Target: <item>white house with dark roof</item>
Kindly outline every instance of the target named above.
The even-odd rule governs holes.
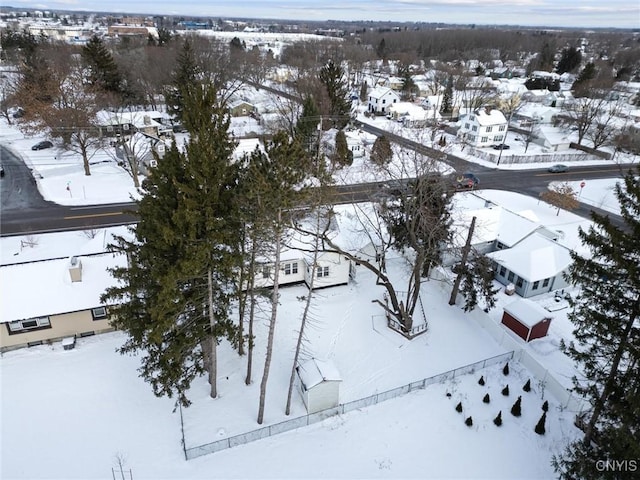
[[[400,101],[400,97],[395,91],[388,87],[378,87],[369,92],[368,97],[368,101],[367,112],[386,115],[389,111],[389,106]]]
[[[460,126],[457,135],[466,144],[476,147],[488,147],[502,143],[507,133],[508,127],[507,121],[503,113],[493,108],[487,107],[488,108],[478,109],[471,112],[461,119]]]

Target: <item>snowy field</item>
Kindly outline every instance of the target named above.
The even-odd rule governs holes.
[[[531,375],[513,362],[511,377],[503,377],[501,364],[427,388],[420,392],[329,419],[319,424],[189,461],[182,457],[179,416],[171,400],[154,398],[149,387],[137,377],[138,358],[113,353],[125,338],[120,332],[79,340],[74,350],[64,351],[59,343],[5,353],[2,358],[2,478],[110,478],[117,454],[124,457],[135,478],[211,478],[260,478],[551,478],[549,460],[566,442],[578,434],[569,412],[561,412],[552,396],[547,398],[552,406],[547,423],[547,433],[543,438],[532,431],[541,413],[542,391],[524,393],[520,389]],[[426,282],[422,290],[429,317],[429,332],[410,342],[387,329],[371,299],[377,293],[371,275],[359,270],[357,283],[317,292],[312,325],[308,330],[305,355],[332,360],[342,374],[341,402],[351,401],[505,352],[473,319],[482,312],[467,314],[445,302],[448,287],[437,281]],[[187,448],[255,429],[266,328],[265,320],[259,321],[253,382],[249,387],[244,384],[245,362],[224,342],[219,351],[219,399],[210,400],[205,379],[196,380],[189,394],[194,404],[183,410]],[[283,421],[286,390],[305,287],[283,288],[264,424]],[[517,419],[508,413],[518,394],[523,396],[523,416]],[[294,392],[292,417],[305,414],[300,394]],[[491,421],[501,409],[504,426],[497,429]],[[508,398],[498,393],[508,382],[512,393]],[[488,381],[484,389],[476,383],[481,374]],[[453,409],[460,400],[464,404],[462,415]],[[481,401],[486,392],[493,398],[488,406]],[[468,428],[463,421],[470,414],[475,424]],[[398,261],[391,264],[400,272]]]

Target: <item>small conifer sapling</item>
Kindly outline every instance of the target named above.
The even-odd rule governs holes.
[[[542,406],[542,410],[545,412],[547,412],[549,408],[549,405],[547,400],[546,399]]]
[[[485,385],[485,381],[483,376],[481,376],[478,382],[479,385],[483,386]]]
[[[509,396],[509,385],[507,384],[502,390],[501,392],[503,396]]]
[[[529,378],[523,387],[523,390],[526,392],[530,392],[531,388],[531,383]]]
[[[542,415],[535,427],[534,429],[536,433],[540,435],[544,435],[546,431],[545,427],[546,415],[546,410]]]
[[[472,417],[470,416],[466,418],[465,423],[467,426],[471,427],[473,424]]]
[[[455,408],[458,413],[462,412],[462,405],[460,401],[456,406]]]
[[[501,411],[499,411],[498,415],[494,418],[493,423],[498,427],[502,425],[502,422]]]
[[[507,362],[504,367],[503,369],[503,373],[505,376],[509,375],[509,366],[508,362]]]
[[[483,398],[483,402],[486,403],[490,403],[490,396],[487,392]]]
[[[513,416],[520,417],[521,415],[521,396],[518,396],[518,398],[514,404],[511,409],[511,413]]]

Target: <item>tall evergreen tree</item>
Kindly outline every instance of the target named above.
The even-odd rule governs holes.
[[[319,136],[318,125],[320,122],[320,112],[312,95],[306,95],[303,100],[302,107],[302,111],[295,128],[295,136],[299,143],[313,156],[317,156],[318,142],[318,134]]]
[[[446,85],[442,101],[440,108],[440,113],[446,115],[451,114],[453,109],[453,76],[449,76]]]
[[[129,337],[119,352],[124,353],[142,352],[141,377],[150,383],[156,395],[177,396],[180,404],[189,405],[186,393],[193,379],[209,370],[212,396],[217,396],[215,377],[216,361],[215,347],[220,336],[234,337],[235,331],[227,313],[233,291],[236,236],[239,228],[230,209],[230,196],[233,191],[234,177],[229,161],[233,146],[227,135],[229,120],[216,104],[216,92],[207,87],[186,99],[191,123],[196,126],[184,153],[174,145],[165,155],[143,185],[147,193],[138,203],[139,222],[132,230],[133,239],[119,238],[112,249],[127,255],[129,267],[115,269],[113,275],[122,282],[104,292],[103,301],[113,306],[114,326],[126,332]]]
[[[574,326],[575,342],[570,342],[565,352],[574,360],[581,371],[581,377],[573,379],[575,391],[588,399],[592,409],[584,416],[584,438],[571,444],[553,464],[563,479],[632,478],[635,473],[615,471],[598,471],[596,459],[619,461],[640,457],[640,170],[627,172],[623,184],[617,184],[615,190],[624,224],[620,226],[614,225],[609,217],[592,213],[593,226],[586,231],[579,229],[579,235],[583,244],[589,248],[591,255],[583,257],[573,253],[568,277],[572,283],[580,288],[579,294],[571,301],[573,309],[568,316]]]
[[[582,60],[582,55],[580,51],[576,47],[573,46],[563,49],[561,57],[556,67],[556,72],[561,75],[561,74],[574,71],[578,67],[579,67]]]
[[[96,90],[106,92],[117,94],[122,94],[124,90],[123,79],[113,56],[101,39],[94,35],[82,48],[82,57],[89,71],[89,76],[88,81]]]
[[[385,166],[390,163],[393,158],[393,151],[388,137],[382,135],[377,137],[373,145],[370,157],[371,161],[375,164],[379,166]]]
[[[335,142],[334,164],[341,166],[350,166],[353,162],[353,152],[349,150],[347,141],[346,136],[343,130],[339,130],[336,135]]]
[[[197,62],[195,54],[190,40],[186,39],[183,44],[181,52],[177,59],[176,69],[174,70],[171,85],[165,90],[165,98],[167,106],[167,112],[171,114],[179,122],[183,122],[184,103],[184,99],[189,90],[193,89],[200,82],[201,76],[201,70]],[[189,130],[189,125],[184,126]]]
[[[349,120],[351,107],[348,98],[347,81],[345,77],[343,68],[330,59],[325,66],[320,70],[319,79],[324,86],[330,102],[330,108],[331,124],[336,128],[341,129],[345,127]]]

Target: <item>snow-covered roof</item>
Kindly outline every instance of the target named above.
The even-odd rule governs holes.
[[[526,326],[530,328],[545,319],[551,319],[550,313],[537,303],[531,300],[523,298],[520,298],[509,304],[504,307],[504,311],[506,312]]]
[[[425,120],[431,113],[426,110],[421,106],[414,103],[408,102],[398,102],[389,106],[389,111],[401,116],[408,116],[412,120]]]
[[[368,92],[368,96],[375,99],[379,99],[386,95],[391,94],[397,97],[397,93],[390,88],[388,87],[378,87]]]
[[[484,126],[497,125],[506,124],[506,119],[503,113],[496,109],[492,109],[488,112],[487,109],[480,109],[473,112],[479,125]]]
[[[572,262],[569,250],[542,235],[536,233],[526,238],[511,248],[497,251],[487,254],[488,257],[505,266],[520,277],[530,282],[538,281],[554,277],[565,270]]]
[[[106,289],[116,282],[107,270],[109,268],[127,265],[125,256],[108,253],[103,255],[77,257],[82,264],[82,281],[72,283],[69,271],[69,258],[3,266],[0,269],[0,289],[4,298],[12,301],[2,301],[0,307],[0,323],[43,316],[79,311],[101,306],[100,297]]]
[[[297,369],[300,379],[307,390],[312,388],[323,382],[332,381],[343,381],[335,365],[330,360],[320,360],[312,357],[311,359],[301,364]]]
[[[571,142],[567,133],[563,130],[557,127],[549,125],[541,125],[536,129],[536,133],[551,145],[567,144]]]

